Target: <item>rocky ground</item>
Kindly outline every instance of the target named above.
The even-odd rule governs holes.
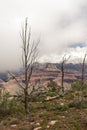
[[[5,117],[0,118],[0,130],[87,130],[87,101],[85,102],[83,106],[80,104],[76,104],[78,103],[73,100],[73,96],[70,96],[70,94],[67,94],[54,100],[48,101],[43,102],[41,101],[30,102],[31,111],[31,115],[32,119],[31,121],[27,120],[25,120],[25,117],[20,115],[9,115]]]

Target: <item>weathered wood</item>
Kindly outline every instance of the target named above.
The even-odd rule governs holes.
[[[47,101],[45,102],[50,101],[51,101],[56,99],[60,97],[62,95],[58,95],[53,97],[48,97],[43,101]]]

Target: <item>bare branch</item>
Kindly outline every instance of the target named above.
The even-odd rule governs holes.
[[[14,75],[8,71],[8,72],[13,79],[15,79],[15,80],[22,89],[24,89],[24,87],[22,86]]]
[[[30,41],[31,33],[31,29],[30,27],[28,35],[27,48],[27,56],[29,52],[29,46],[30,48],[29,44],[30,46]]]

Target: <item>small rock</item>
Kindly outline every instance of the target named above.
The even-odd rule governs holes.
[[[50,100],[51,97],[49,96],[47,96],[46,100]]]
[[[48,128],[51,126],[47,125],[47,129]]]
[[[60,116],[63,118],[65,118],[65,116]]]
[[[40,123],[39,122],[34,125],[39,126],[40,126]]]
[[[38,128],[34,128],[34,130],[39,130],[43,127],[36,127]]]
[[[33,125],[36,123],[34,122],[29,123],[32,125]]]
[[[65,105],[63,104],[65,103],[60,103],[61,106]]]
[[[16,124],[15,124],[10,126],[13,128],[17,126]]]
[[[54,120],[49,122],[50,125],[54,125],[57,121],[58,120]]]
[[[64,111],[67,113],[68,113],[68,111]]]

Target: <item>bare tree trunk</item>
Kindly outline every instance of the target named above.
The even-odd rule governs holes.
[[[25,92],[25,100],[24,98],[25,108],[26,118],[31,118],[29,117],[30,115],[30,110],[29,112],[28,101],[29,103],[28,98],[28,94],[26,89]]]
[[[31,38],[31,33],[29,27],[28,29],[27,17],[25,20],[24,28],[23,26],[22,31],[20,35],[21,35],[22,43],[22,59],[23,69],[24,79],[25,81],[23,85],[23,83],[21,84],[13,74],[9,72],[10,75],[15,79],[17,83],[20,87],[22,90],[24,97],[24,104],[26,116],[27,118],[31,118],[28,116],[30,116],[29,103],[28,99],[30,99],[27,97],[31,96],[29,94],[30,82],[31,74],[32,76],[33,65],[36,60],[38,53],[37,48],[39,43],[39,39],[36,41],[31,42],[30,40]]]
[[[25,39],[24,37],[25,43],[24,48],[24,52],[25,66],[25,93],[24,91],[25,97],[25,102],[24,100],[25,104],[25,108],[26,116],[27,117],[29,113],[28,106],[28,81],[27,77],[28,79],[27,75],[28,71],[27,70],[27,55],[28,57],[27,52],[27,46],[25,45],[27,45],[26,41],[27,43],[27,20],[26,18],[25,25]]]
[[[84,63],[83,61],[82,68],[82,74],[81,78],[82,82],[82,86],[84,83]]]
[[[65,89],[64,91],[64,75],[65,77],[64,71],[64,67],[65,63],[69,60],[70,56],[66,58],[66,55],[64,55],[62,59],[61,68],[61,72],[62,74],[61,79],[61,83],[62,91],[64,94]]]
[[[84,87],[85,75],[85,64],[87,53],[87,52],[86,52],[83,59],[82,65],[82,69],[81,80],[81,87],[82,99],[81,100],[83,101],[84,94],[83,93],[84,88],[82,87]]]
[[[82,84],[83,86],[84,82],[85,76],[84,78],[85,72],[85,62],[87,54],[87,53],[85,53],[82,65],[82,76],[81,77]]]
[[[62,72],[62,82],[61,80],[62,91],[64,94],[64,62],[62,62],[61,70]]]

